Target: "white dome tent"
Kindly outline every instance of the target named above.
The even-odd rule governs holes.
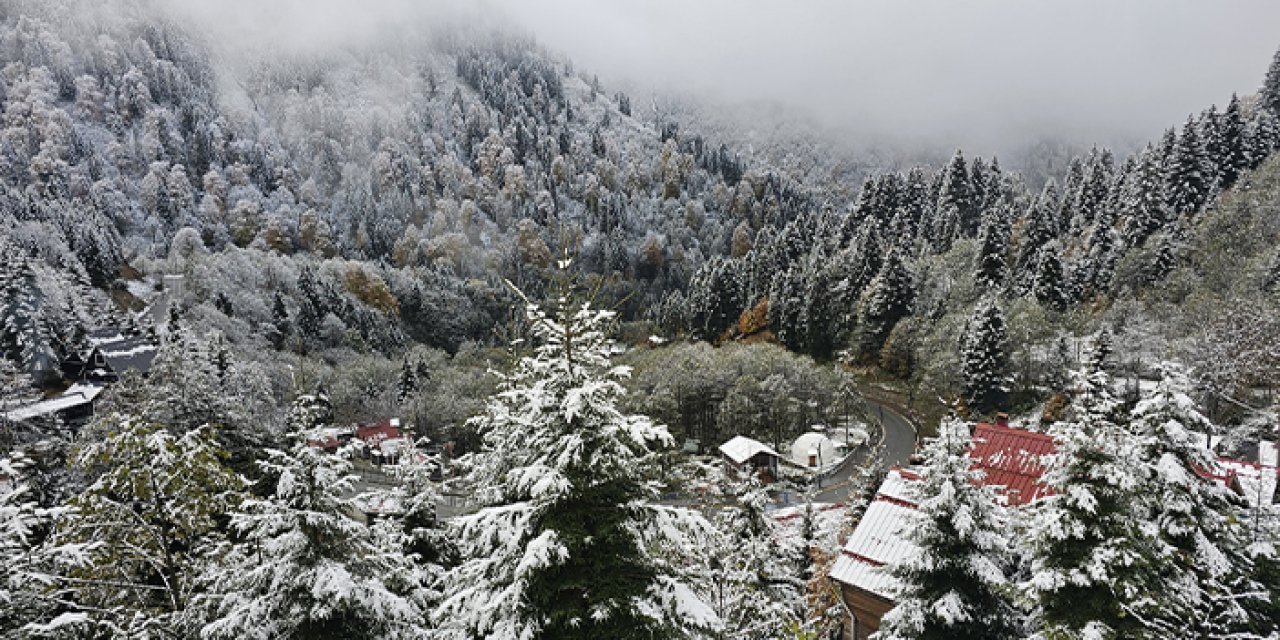
[[[789,455],[790,461],[802,467],[811,468],[822,468],[837,462],[841,456],[834,442],[824,434],[812,431],[803,434],[796,439],[790,448]]]

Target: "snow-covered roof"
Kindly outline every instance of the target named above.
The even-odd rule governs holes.
[[[914,524],[915,503],[894,497],[889,494],[902,494],[907,481],[902,470],[894,469],[889,472],[876,497],[868,507],[857,527],[851,535],[833,565],[830,574],[833,580],[891,599],[896,582],[886,569],[894,563],[917,553],[918,549],[902,533]]]
[[[825,466],[834,463],[838,458],[834,442],[824,434],[812,431],[803,434],[797,438],[791,447],[789,459],[800,466],[808,466],[810,454],[816,456],[818,466]]]
[[[152,363],[157,355],[157,347],[146,337],[135,337],[113,342],[99,344],[98,348],[106,359],[113,370],[119,373],[130,370],[146,373],[150,371]]]
[[[87,333],[86,338],[90,345],[97,346],[108,343],[121,341],[125,339],[122,333],[117,329],[97,329]]]
[[[914,505],[917,500],[914,487],[917,480],[921,479],[920,475],[909,470],[894,468],[887,475],[877,491],[877,497]]]
[[[104,388],[100,386],[87,384],[75,384],[59,396],[14,409],[5,413],[8,419],[17,422],[52,414],[92,402]]]
[[[356,437],[363,441],[370,446],[375,446],[384,441],[401,438],[402,435],[398,427],[399,420],[394,418],[394,424],[392,420],[384,420],[380,422],[366,425],[361,425],[356,428],[355,433]]]
[[[1039,482],[1044,470],[1044,457],[1055,452],[1056,448],[1053,438],[1049,435],[995,424],[980,423],[975,429],[970,456],[986,474],[982,482],[986,485],[999,487],[1009,504],[1019,505],[1028,503],[1044,495],[1048,488]]]
[[[743,436],[737,436],[718,447],[719,451],[736,464],[743,464],[759,453],[764,453],[776,457],[781,457],[768,446],[756,440]]]

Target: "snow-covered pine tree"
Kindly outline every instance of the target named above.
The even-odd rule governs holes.
[[[1224,189],[1232,186],[1243,171],[1247,170],[1249,161],[1247,144],[1245,138],[1245,123],[1239,98],[1233,93],[1227,107],[1223,112],[1220,119],[1221,156],[1218,160],[1218,177],[1220,185]]]
[[[278,350],[283,347],[292,333],[293,325],[282,295],[278,290],[274,295],[272,307],[272,330],[270,336],[274,347]]]
[[[396,464],[386,468],[400,483],[382,496],[387,503],[399,506],[394,518],[404,533],[403,551],[416,557],[416,583],[422,591],[427,606],[435,606],[438,602],[442,587],[441,582],[445,569],[456,562],[456,549],[437,513],[437,506],[440,501],[438,483],[432,477],[442,470],[439,456],[422,454],[429,442],[424,438],[419,441],[416,450]]]
[[[1145,476],[1137,459],[1137,443],[1118,416],[1118,403],[1111,394],[1111,378],[1097,367],[1077,373],[1077,394],[1073,417],[1050,428],[1058,449],[1049,460],[1041,480],[1053,493],[1032,505],[1028,523],[1030,576],[1024,587],[1033,605],[1033,624],[1042,638],[1144,638],[1151,632],[1146,623],[1160,606],[1158,548],[1153,533],[1144,524],[1141,511]]]
[[[996,410],[1004,404],[1008,390],[1009,377],[1008,368],[1008,342],[1005,318],[995,297],[989,296],[979,302],[968,322],[960,344],[962,365],[961,370],[963,399],[968,410],[977,414],[982,414]]]
[[[286,419],[287,424],[298,433],[310,433],[332,424],[334,419],[334,410],[326,389],[318,384],[313,392],[297,394],[291,404]]]
[[[187,621],[203,640],[292,638],[303,639],[341,638],[374,640],[420,638],[426,633],[426,616],[412,558],[401,551],[406,541],[395,539],[399,532],[374,529],[355,519],[357,512],[351,494],[354,480],[351,463],[342,455],[328,454],[308,444],[310,432],[294,431],[291,451],[268,450],[268,459],[260,463],[266,476],[276,478],[273,494],[264,499],[246,499],[230,520],[237,539],[198,579],[202,591],[188,608]]]
[[[1252,564],[1248,551],[1248,533],[1241,518],[1242,506],[1236,496],[1226,487],[1202,475],[1216,467],[1214,456],[1195,437],[1212,435],[1217,429],[1197,408],[1190,396],[1191,382],[1182,366],[1172,361],[1160,364],[1161,378],[1155,389],[1144,394],[1133,409],[1133,428],[1139,440],[1139,458],[1147,467],[1146,516],[1157,531],[1168,559],[1162,579],[1168,586],[1163,592],[1169,610],[1158,620],[1171,633],[1186,633],[1205,638],[1248,637],[1248,631],[1269,623],[1274,631],[1277,620],[1268,621],[1255,615],[1266,604],[1267,588],[1251,580]]]
[[[979,249],[974,270],[976,283],[988,290],[996,290],[1001,287],[1005,279],[1007,271],[1008,229],[1003,223],[1002,216],[995,212],[985,216],[979,238]]]
[[[705,548],[713,529],[700,515],[685,509],[652,504],[657,491],[643,476],[656,448],[672,444],[667,430],[643,416],[622,414],[617,405],[623,390],[618,380],[630,370],[610,364],[606,330],[615,315],[574,298],[571,279],[561,276],[555,312],[550,315],[526,299],[525,316],[538,344],[532,355],[521,358],[475,424],[485,441],[469,477],[482,510],[450,521],[463,561],[446,576],[444,600],[432,616],[446,638],[484,637],[499,640],[546,638],[671,638],[693,636],[718,622],[682,574],[682,567]],[[558,263],[562,272],[571,266],[567,259]]]
[[[1011,560],[1003,532],[1008,520],[998,506],[994,489],[980,484],[982,471],[976,471],[967,453],[971,443],[968,426],[951,417],[940,425],[939,436],[924,447],[923,479],[914,487],[919,501],[913,524],[904,535],[920,550],[889,568],[898,583],[894,608],[883,617],[879,631],[874,637],[880,640],[912,640],[920,638],[992,640],[1022,637],[1022,620],[1014,604],[1006,574]]]
[[[220,541],[220,521],[243,498],[244,482],[224,465],[224,456],[210,428],[193,429],[180,436],[133,416],[113,414],[96,427],[108,434],[104,440],[84,445],[75,460],[81,470],[96,477],[88,488],[70,501],[70,509],[56,519],[50,546],[81,546],[85,551],[63,569],[59,580],[64,581],[76,603],[100,631],[114,637],[166,638],[177,631],[179,615],[191,600],[198,563]]]
[[[1265,76],[1262,86],[1258,93],[1259,106],[1280,120],[1280,50],[1277,50]]]
[[[830,292],[832,287],[832,272],[825,257],[820,252],[815,251],[802,260],[804,289],[802,295],[803,304],[799,317],[800,324],[803,329],[802,349],[806,353],[821,360],[829,359],[835,346],[838,310],[832,304]]]
[[[22,628],[29,622],[37,619],[42,612],[51,608],[41,597],[49,585],[32,561],[31,547],[36,543],[35,537],[41,522],[41,512],[23,481],[25,469],[33,463],[18,451],[0,459],[0,560],[5,570],[0,582],[0,636],[20,638]]]
[[[9,418],[9,412],[23,405],[40,400],[40,393],[34,388],[31,377],[16,367],[12,361],[0,356],[0,450],[12,451],[15,445],[26,436],[36,439],[45,437],[43,433],[24,433],[32,430],[20,422]]]
[[[897,322],[910,314],[915,300],[915,290],[911,275],[903,263],[899,250],[893,250],[886,256],[879,271],[864,292],[857,307],[857,348],[862,356],[874,359]]]
[[[1063,268],[1059,256],[1060,248],[1055,240],[1043,247],[1034,268],[1034,276],[1031,286],[1031,293],[1040,304],[1046,308],[1055,311],[1064,311],[1069,303],[1069,296],[1065,289]]]
[[[1166,160],[1165,191],[1169,208],[1175,216],[1190,216],[1198,212],[1208,196],[1212,187],[1212,181],[1208,173],[1204,147],[1193,118],[1189,116],[1187,121],[1183,127],[1170,156]]]
[[[1156,151],[1149,145],[1140,154],[1137,165],[1127,178],[1124,189],[1122,205],[1124,209],[1124,235],[1126,242],[1132,246],[1141,246],[1150,235],[1162,229],[1169,221],[1169,215],[1163,191],[1164,187],[1162,169]]]
[[[1028,206],[1019,229],[1017,250],[1013,265],[1012,272],[1017,279],[1016,285],[1020,293],[1027,291],[1034,276],[1040,253],[1056,236],[1056,224],[1053,218],[1057,205],[1052,192],[1053,184],[1046,184],[1040,195],[1034,198]]]
[[[948,249],[956,237],[970,237],[977,231],[978,221],[978,213],[974,208],[969,172],[962,152],[958,149],[944,170],[939,174],[940,186],[935,215],[930,233],[932,243],[935,251],[941,253]]]
[[[719,513],[716,520],[720,543],[705,558],[703,596],[723,623],[720,638],[778,638],[788,628],[797,627],[803,619],[802,583],[792,566],[794,551],[779,534],[778,525],[765,512],[769,499],[765,488],[756,476],[748,476],[728,490],[734,497],[733,504]]]
[[[170,331],[156,355],[148,382],[149,401],[143,414],[157,422],[177,430],[193,429],[206,424],[220,424],[225,422],[229,403],[223,391],[218,370],[211,356],[208,342],[196,337],[190,329],[170,327]]]
[[[1073,217],[1070,221],[1070,230],[1081,235],[1093,226],[1106,201],[1112,172],[1110,151],[1105,149],[1100,151],[1096,148],[1091,151],[1089,162],[1084,171],[1082,179],[1073,204]]]
[[[417,389],[419,383],[417,373],[418,368],[411,363],[407,356],[402,362],[400,373],[397,385],[397,402],[403,404]]]
[[[35,377],[41,383],[53,371],[52,333],[41,303],[44,293],[39,287],[31,259],[20,254],[15,246],[4,243],[0,247],[6,250],[6,264],[0,266],[0,357],[6,357],[18,364],[19,368]]]
[[[1201,141],[1206,179],[1211,186],[1211,190],[1220,190],[1222,187],[1220,179],[1222,170],[1221,161],[1226,155],[1226,142],[1223,134],[1222,117],[1215,103],[1200,113],[1197,124],[1197,133]]]

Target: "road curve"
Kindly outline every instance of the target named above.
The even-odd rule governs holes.
[[[905,466],[916,449],[916,429],[908,419],[887,405],[869,399],[865,399],[883,424],[884,466]],[[842,502],[847,500],[850,476],[860,467],[868,452],[865,449],[854,454],[859,457],[845,466],[834,476],[824,480],[822,488],[815,492],[813,498],[815,502]]]

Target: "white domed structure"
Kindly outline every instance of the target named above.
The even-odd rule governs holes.
[[[820,468],[831,464],[839,459],[835,443],[822,433],[814,432],[807,432],[798,437],[792,445],[789,454],[789,459],[795,464],[809,468]]]

